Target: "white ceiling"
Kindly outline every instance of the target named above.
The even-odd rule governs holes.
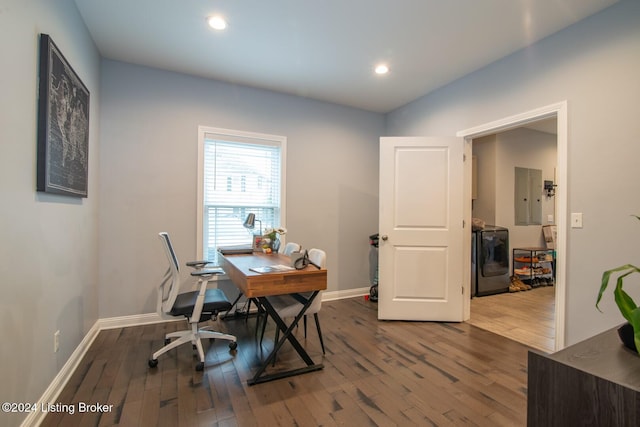
[[[611,0],[270,0],[74,0],[102,56],[106,58],[322,100],[381,113],[390,111],[535,42],[617,2]],[[213,14],[222,14],[228,19],[226,32],[215,32],[206,25],[205,18]],[[388,62],[391,72],[385,76],[374,75],[372,67],[379,62]]]

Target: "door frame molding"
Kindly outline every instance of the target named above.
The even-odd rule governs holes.
[[[561,189],[556,196],[557,217],[555,222],[557,226],[555,302],[555,351],[559,350],[565,347],[565,318],[566,296],[566,274],[568,215],[568,195],[569,191],[567,175],[568,161],[568,104],[566,100],[556,103],[459,131],[456,136],[464,138],[466,144],[470,146],[473,139],[508,130],[539,120],[556,117],[557,121],[557,168],[556,172],[557,186]],[[470,162],[465,163],[465,174],[469,179],[465,179],[465,186],[470,194],[470,168]],[[470,296],[465,302],[465,320],[470,317]],[[471,204],[465,204],[465,216],[471,218]],[[465,253],[471,253],[470,239],[465,242]],[[470,277],[466,282],[467,290],[466,295],[471,295]]]

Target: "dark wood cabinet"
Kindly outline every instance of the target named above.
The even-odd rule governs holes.
[[[617,327],[550,355],[530,351],[528,357],[528,397],[527,422],[528,427],[545,426],[640,426],[640,356],[624,347],[617,334]]]

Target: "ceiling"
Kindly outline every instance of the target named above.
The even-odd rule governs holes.
[[[617,2],[613,0],[329,0],[318,1],[284,0],[74,0],[101,54],[105,58],[321,100],[380,113],[388,112],[533,43]],[[228,20],[228,28],[221,33],[206,26],[206,17],[219,13]],[[383,76],[373,74],[373,67],[380,62],[387,62],[391,71]]]

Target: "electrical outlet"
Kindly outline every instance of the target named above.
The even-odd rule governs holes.
[[[583,228],[583,214],[581,213],[571,213],[571,228]]]
[[[58,352],[59,350],[60,331],[61,330],[57,330],[54,334],[54,353]]]

